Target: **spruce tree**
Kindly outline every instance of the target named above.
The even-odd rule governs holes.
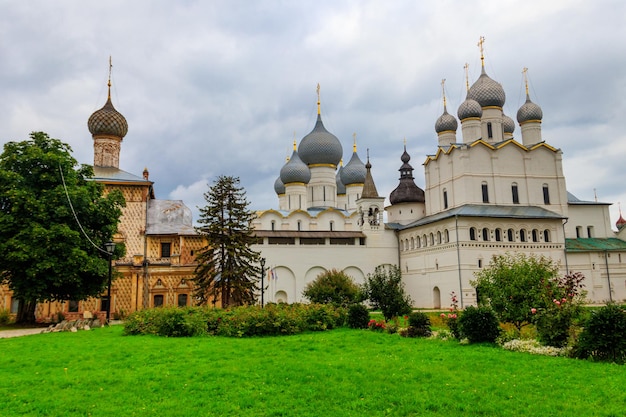
[[[256,301],[257,283],[261,271],[259,266],[260,254],[252,250],[251,246],[255,241],[251,224],[255,214],[247,208],[249,204],[246,198],[245,191],[240,185],[239,178],[230,176],[219,176],[204,196],[207,206],[200,208],[200,214],[198,232],[205,237],[207,244],[198,254],[194,280],[195,288],[194,294],[197,304],[206,305],[209,301],[215,305],[219,300],[224,308],[233,305],[241,305],[252,304]]]

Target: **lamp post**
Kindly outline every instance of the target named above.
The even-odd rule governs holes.
[[[111,304],[111,292],[112,270],[112,256],[115,249],[115,243],[109,240],[104,246],[108,255],[109,270],[108,273],[108,287],[107,296],[108,304],[107,302],[106,320],[106,324],[109,325]]]
[[[264,279],[265,263],[266,259],[262,257],[260,260],[261,266],[261,306],[263,309],[264,305]]]

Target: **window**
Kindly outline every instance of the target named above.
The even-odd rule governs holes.
[[[109,298],[106,296],[101,296],[100,311],[108,311],[109,309]]]
[[[550,242],[550,231],[547,229],[546,228],[543,232],[544,243],[545,242]]]
[[[520,241],[522,242],[526,242],[526,230],[522,229],[521,231],[520,229]]]
[[[415,249],[415,241],[414,237],[411,237],[411,241],[409,242],[411,242],[410,247],[411,250]]]
[[[430,245],[433,246],[435,244],[434,235],[433,233],[430,233]]]
[[[334,222],[332,221],[329,222],[329,227],[330,231],[334,231]]]
[[[476,229],[473,227],[469,229],[470,240],[475,241],[476,239]]]
[[[511,187],[512,195],[512,200],[513,204],[519,204],[519,198],[518,187],[517,183],[513,183]]]
[[[549,189],[547,184],[544,184],[543,187],[543,192],[544,204],[549,205],[550,203]]]
[[[171,243],[167,242],[162,242],[161,245],[161,258],[169,258],[171,255]]]
[[[271,222],[271,230],[274,231],[275,231],[275,227],[276,223],[273,219]]]
[[[425,234],[424,234],[422,238],[423,246],[426,247],[428,246],[427,238]]]
[[[490,235],[489,229],[487,228],[483,228],[482,231],[482,235],[483,241],[489,241]]]
[[[445,243],[449,243],[450,240],[449,235],[449,231],[447,229],[444,231],[444,235]]]
[[[79,302],[76,300],[69,300],[68,305],[68,312],[78,312],[79,310]]]
[[[499,229],[495,229],[495,240],[498,241],[502,241],[502,233],[501,229],[497,228]]]
[[[443,197],[444,209],[447,209],[448,207],[448,201],[447,190],[444,189],[443,192]]]
[[[183,307],[187,306],[188,302],[188,294],[179,294],[178,297],[178,307]]]
[[[493,138],[493,133],[492,124],[493,123],[489,122],[487,124],[487,132],[488,138]]]
[[[587,229],[587,237],[590,238],[594,237],[593,228],[593,226],[588,226]]]
[[[478,259],[478,268],[482,268],[483,262],[482,264],[482,259]]]
[[[163,306],[164,302],[164,296],[160,294],[156,295],[154,295],[153,300],[153,306],[155,307],[159,307]]]
[[[419,236],[416,239],[416,247],[419,248],[421,247],[421,240]]]
[[[481,185],[482,193],[482,199],[483,203],[487,203],[489,202],[488,187],[487,183],[485,182],[484,181]]]
[[[538,242],[539,240],[538,235],[538,231],[535,229],[533,229],[531,233],[532,233],[532,241],[534,242]]]
[[[507,240],[510,242],[514,242],[515,240],[515,233],[513,229],[508,229],[507,232]]]
[[[16,298],[11,298],[11,302],[10,311],[11,314],[16,314],[18,313],[19,305],[19,300]]]
[[[302,224],[301,220],[298,220],[297,223],[297,230],[300,231],[301,231],[301,228]],[[332,221],[331,223],[331,231],[332,229]]]
[[[581,238],[582,236],[582,228],[581,226],[577,226],[576,229],[576,238]]]
[[[441,244],[442,242],[442,236],[440,231],[438,231],[437,234],[437,244]]]

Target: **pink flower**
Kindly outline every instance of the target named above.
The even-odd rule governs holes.
[[[557,300],[555,302],[556,305],[561,305],[561,302]]]
[[[531,312],[532,314],[536,314],[537,310],[536,308],[531,308]]]
[[[441,313],[440,315],[443,319],[444,318],[446,317],[445,313]]]
[[[566,298],[562,298],[562,300],[560,300],[564,303],[568,301],[567,300]]]

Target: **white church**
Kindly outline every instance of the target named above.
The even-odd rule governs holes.
[[[414,172],[406,147],[400,157],[399,184],[389,195],[390,206],[384,206],[385,197],[379,195],[373,179],[368,154],[365,165],[358,155],[355,141],[350,161],[342,167],[343,148],[339,139],[325,128],[321,116],[318,86],[317,120],[313,130],[294,145],[293,153],[281,170],[274,187],[278,198],[278,208],[258,212],[253,224],[259,242],[252,248],[261,252],[269,270],[264,298],[267,302],[303,302],[302,289],[322,272],[332,269],[343,271],[360,284],[379,265],[398,265],[401,269],[406,289],[417,308],[437,308],[449,306],[451,291],[459,295],[461,307],[476,303],[476,293],[471,284],[475,272],[488,265],[493,255],[521,252],[549,257],[560,263],[562,275],[568,271],[584,273],[589,302],[621,301],[626,299],[626,223],[621,216],[616,225],[618,233],[611,229],[608,203],[580,200],[568,192],[562,166],[562,151],[550,145],[542,136],[542,109],[530,99],[526,87],[526,101],[515,115],[521,132],[515,137],[515,121],[503,113],[505,94],[502,86],[486,74],[481,50],[482,73],[471,87],[467,84],[467,97],[457,110],[458,118],[448,113],[444,95],[444,112],[435,122],[437,142],[423,164],[425,190],[420,189],[414,182]]]

